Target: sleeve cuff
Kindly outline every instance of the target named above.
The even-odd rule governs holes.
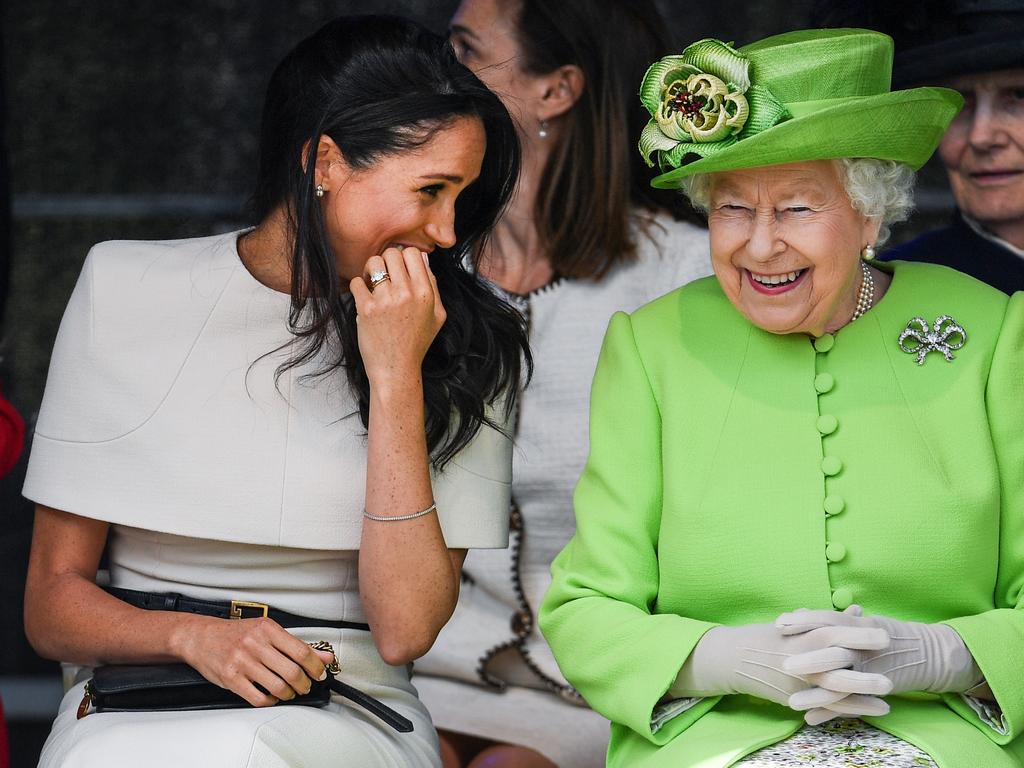
[[[1011,728],[997,702],[990,700],[980,699],[963,692],[960,697],[978,717],[980,721],[1001,736],[1008,736]]]
[[[677,716],[690,709],[702,701],[703,697],[685,697],[671,700],[658,705],[653,709],[650,725],[651,734],[657,733],[664,725]]]

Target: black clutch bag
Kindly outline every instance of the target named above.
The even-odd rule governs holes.
[[[82,718],[92,709],[97,712],[209,710],[215,709],[246,708],[252,706],[240,696],[207,680],[195,669],[184,663],[137,665],[107,665],[94,668],[92,678],[85,684],[85,695],[78,709],[78,718]],[[175,593],[149,593],[107,586],[107,591],[128,604],[147,610],[183,611],[228,620],[243,618],[242,610],[255,610],[255,614],[271,618],[284,628],[321,626],[369,632],[368,624],[302,617],[272,608],[266,604],[241,601],[219,602],[191,598]],[[361,707],[398,732],[411,732],[414,726],[410,720],[382,702],[335,677],[340,669],[336,658],[327,667],[328,675],[324,681],[311,681],[311,690],[290,700],[280,700],[277,705],[327,706],[333,692]],[[308,644],[315,650],[335,653],[329,642],[320,640]]]
[[[242,697],[207,680],[195,669],[183,663],[143,665],[107,665],[96,668],[85,688],[85,697],[79,709],[79,717],[85,716],[91,705],[97,712],[201,710],[250,707]],[[330,700],[331,691],[328,677],[323,681],[313,681],[310,692],[278,703],[284,705],[326,706]]]
[[[99,712],[204,710],[251,707],[249,703],[235,693],[209,682],[195,669],[183,663],[144,665],[109,665],[97,667],[85,687],[85,695],[78,709],[78,719],[83,718],[92,708]],[[297,705],[323,707],[329,703],[332,692],[348,699],[380,719],[394,730],[403,733],[411,732],[414,727],[410,720],[381,702],[329,674],[325,681],[312,681],[311,690],[290,700],[279,701],[277,705]]]

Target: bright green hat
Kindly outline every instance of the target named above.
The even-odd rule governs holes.
[[[639,95],[652,117],[640,137],[639,149],[650,166],[657,161],[663,173],[652,180],[652,187],[676,188],[680,179],[694,174],[840,157],[873,158],[898,161],[917,169],[931,156],[951,120],[963,104],[962,96],[950,89],[925,87],[890,92],[894,44],[886,34],[860,29],[824,29],[798,31],[771,37],[736,50],[724,42],[708,38],[690,45],[681,55],[665,57],[648,68]]]

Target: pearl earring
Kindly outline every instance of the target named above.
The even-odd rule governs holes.
[[[548,126],[549,124],[547,120],[542,120],[540,123],[538,134],[541,139],[547,138],[548,134]]]
[[[318,184],[315,189],[315,193],[318,198],[322,198],[324,196],[325,192],[324,186],[322,184]]]
[[[873,245],[868,244],[862,249],[861,256],[864,261],[869,262],[875,259],[876,255],[876,251]]]

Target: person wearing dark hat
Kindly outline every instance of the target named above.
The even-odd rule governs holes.
[[[650,67],[639,92],[652,117],[640,139],[640,151],[662,168],[653,186],[679,188],[708,213],[713,277],[695,281],[610,322],[592,388],[589,458],[575,491],[576,534],[552,565],[552,585],[541,606],[540,625],[567,680],[611,723],[608,766],[694,768],[869,765],[1011,768],[1024,766],[1024,697],[1024,396],[1024,292],[1012,298],[962,273],[934,264],[871,262],[890,224],[908,214],[914,173],[933,153],[962,99],[945,88],[890,89],[893,40],[875,31],[845,29],[790,32],[737,49],[717,40],[702,40]],[[878,762],[851,763],[851,754]]]
[[[943,85],[961,92],[966,104],[951,124],[940,145],[939,155],[946,169],[957,207],[949,226],[925,234],[888,252],[884,258],[940,263],[960,270],[1009,293],[1024,289],[1024,0],[930,0],[918,4],[873,3],[819,3],[817,19],[824,26],[858,23],[890,33],[898,43],[893,78],[897,86]]]

